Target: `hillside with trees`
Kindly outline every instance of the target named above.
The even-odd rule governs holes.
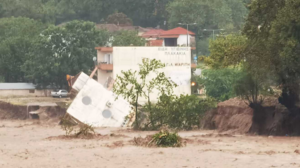
[[[195,22],[198,24],[189,29],[197,33],[198,51],[198,55],[204,55],[208,56],[209,52],[208,47],[209,40],[212,36],[211,32],[202,31],[205,29],[226,29],[226,33],[233,32],[238,33],[243,27],[248,11],[246,7],[248,2],[241,0],[217,0],[213,1],[195,0],[82,0],[0,0],[0,81],[7,82],[32,82],[46,86],[50,84],[60,86],[65,85],[62,81],[63,75],[68,74],[72,74],[82,71],[88,73],[93,67],[92,59],[95,55],[94,47],[104,45],[110,43],[117,46],[143,45],[143,39],[139,38],[135,32],[129,31],[124,31],[113,33],[103,30],[97,30],[94,28],[95,24],[102,24],[131,25],[145,27],[159,27],[166,30],[179,26],[178,23],[183,22]],[[113,35],[115,41],[108,37]]]

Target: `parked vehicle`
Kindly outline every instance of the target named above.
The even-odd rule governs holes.
[[[55,91],[51,92],[51,96],[54,97],[59,97],[60,98],[69,96],[68,95],[68,91],[64,90],[57,90],[59,91]]]

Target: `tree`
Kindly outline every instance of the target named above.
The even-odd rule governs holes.
[[[115,13],[113,14],[108,16],[106,20],[107,20],[107,23],[112,24],[123,25],[127,26],[131,26],[133,24],[132,20],[125,15],[126,14],[120,13]]]
[[[225,30],[235,29],[237,30],[242,26],[243,22],[243,17],[247,16],[247,10],[245,6],[241,0],[225,0],[227,1],[221,0],[207,1],[199,0],[175,0],[168,4],[167,10],[169,14],[169,23],[172,27],[176,27],[180,23],[196,23],[199,30],[212,28],[215,29],[227,29]]]
[[[3,4],[0,3],[0,18],[2,18],[3,17],[5,12]]]
[[[117,5],[109,0],[100,0],[102,1],[96,0],[26,0],[22,1],[18,0],[0,0],[0,17],[8,17],[13,16],[17,17],[19,16],[28,17],[33,19],[52,23],[59,24],[73,20],[83,20],[96,22],[100,22],[101,20],[106,18],[110,13],[116,9]]]
[[[34,50],[30,53],[30,57],[26,61],[24,66],[22,67],[26,73],[26,78],[32,80],[40,86],[43,87],[50,85],[54,85],[60,87],[66,86],[66,80],[65,78],[66,74],[76,74],[82,71],[88,73],[94,66],[93,57],[95,57],[95,47],[105,45],[108,41],[109,36],[107,32],[103,30],[96,30],[94,22],[87,22],[73,21],[68,23],[63,27],[50,27],[42,32],[36,43]]]
[[[236,96],[235,92],[234,87],[237,83],[237,80],[242,76],[244,76],[244,74],[241,70],[237,69],[229,68],[224,68],[222,69],[209,69],[203,70],[202,75],[196,78],[198,84],[204,88],[205,88],[207,97],[208,96],[214,98],[217,100],[223,101],[227,100]]]
[[[245,61],[245,57],[243,52],[245,51],[247,45],[247,41],[245,37],[240,35],[236,35],[232,34],[233,35],[229,35],[217,38],[216,40],[210,40],[209,45],[210,57],[205,58],[205,62],[213,68],[222,68],[230,66],[235,66],[240,64],[240,63]]]
[[[240,35],[230,35],[218,38],[214,41],[210,41],[210,50],[211,54],[210,57],[204,57],[204,61],[213,69],[204,71],[202,79],[200,78],[200,83],[203,83],[207,91],[207,94],[218,99],[224,100],[234,96],[240,96],[246,99],[251,103],[257,104],[261,104],[258,98],[264,91],[263,89],[273,84],[274,76],[273,72],[271,70],[273,65],[269,64],[270,54],[264,50],[265,45],[260,43],[252,42],[245,37]],[[234,72],[231,68],[235,67],[241,70]]]
[[[244,18],[247,15],[248,11],[245,5],[242,0],[213,0],[209,1],[201,0],[175,0],[169,3],[167,7],[168,15],[168,24],[169,28],[174,27],[178,27],[178,23],[197,23],[197,25],[191,26],[190,25],[189,29],[197,34],[198,51],[197,55],[200,54],[209,56],[208,47],[208,39],[212,37],[212,31],[204,31],[204,29],[224,29],[227,33],[236,32],[240,31],[244,24]],[[220,31],[216,31],[216,33],[220,34]]]
[[[19,17],[26,17],[44,22],[49,22],[54,23],[55,21],[55,10],[54,12],[55,7],[49,8],[49,6],[47,6],[47,0],[27,0],[23,1],[15,0],[0,0],[0,17],[12,17],[10,16]]]
[[[265,67],[264,71],[274,73],[276,83],[282,86],[282,96],[279,98],[281,103],[289,109],[295,108],[295,103],[299,100],[298,96],[300,92],[299,84],[300,78],[299,79],[300,70],[298,65],[300,60],[298,56],[300,53],[299,33],[299,11],[295,8],[300,5],[300,0],[284,1],[277,0],[273,1],[267,0],[259,0],[257,1],[252,1],[250,8],[251,9],[243,33],[249,38],[251,43],[256,45],[252,50],[259,51],[260,56],[256,54],[256,57],[261,57],[263,64],[270,65]],[[292,104],[286,102],[294,102]]]
[[[272,28],[272,22],[275,20],[280,9],[284,7],[285,1],[279,0],[259,0],[255,1],[252,1],[250,5],[249,6],[250,10],[244,27],[243,32],[249,39],[267,39],[270,33],[270,29]]]
[[[198,53],[196,53],[198,57],[199,56],[208,56],[210,55],[209,48],[209,38],[205,38],[201,39],[196,39],[197,41],[197,47],[196,45]]]
[[[159,72],[158,70],[166,66],[159,61],[154,59],[152,60],[144,59],[142,64],[140,64],[140,71],[134,71],[130,70],[125,72],[123,70],[121,75],[117,75],[117,77],[115,81],[113,90],[115,94],[123,97],[129,101],[133,106],[134,104],[136,114],[135,125],[136,128],[140,128],[139,119],[139,115],[140,113],[138,109],[139,98],[145,98],[147,101],[145,108],[150,112],[150,123],[154,123],[153,117],[152,102],[150,98],[150,95],[155,89],[160,91],[158,96],[163,95],[171,95],[173,89],[176,85],[167,78],[163,72]],[[150,74],[155,76],[151,78]]]
[[[241,97],[249,102],[249,105],[254,104],[261,105],[263,100],[261,96],[260,98],[260,92],[262,89],[262,85],[259,80],[255,79],[251,74],[247,74],[237,78],[237,83],[234,87],[234,88],[236,95]]]
[[[116,6],[115,8],[116,10],[125,14],[130,18],[131,18],[136,25],[147,27],[153,27],[159,25],[163,25],[164,21],[167,21],[167,18],[166,7],[168,3],[174,1],[172,0],[121,0],[116,0]]]
[[[113,35],[112,45],[115,46],[145,46],[146,42],[144,38],[139,37],[136,31],[119,31]]]
[[[299,42],[300,38],[299,31],[300,24],[299,19],[299,12],[296,7],[300,5],[300,1],[298,0],[291,1],[269,0],[257,0],[250,3],[250,11],[243,32],[245,37],[242,41],[238,40],[239,38],[229,40],[224,43],[218,40],[211,45],[212,49],[212,56],[209,61],[215,61],[224,67],[232,64],[236,66],[237,62],[247,73],[247,77],[240,79],[240,89],[236,90],[242,93],[246,93],[246,95],[252,95],[251,102],[255,104],[255,108],[260,109],[260,103],[257,98],[260,93],[260,87],[266,85],[282,85],[282,96],[278,99],[290,109],[295,108],[295,102],[299,101],[298,95],[300,94],[299,82],[300,80],[300,70],[298,65],[300,60],[298,56],[300,52]],[[245,88],[247,88],[249,92],[245,92]],[[243,43],[235,43],[239,41]],[[286,102],[294,102],[292,104]]]
[[[34,42],[40,33],[45,27],[41,22],[35,21],[31,19],[20,17],[16,18],[12,17],[10,18],[4,18],[0,19],[0,76],[3,76],[5,82],[25,82],[27,81],[24,76],[24,72],[22,71],[21,67],[28,58],[27,54],[33,50]]]
[[[199,129],[200,123],[200,118],[203,117],[206,112],[211,109],[216,107],[216,102],[214,99],[210,98],[201,99],[195,95],[182,95],[178,96],[170,95],[172,96],[164,95],[160,96],[158,101],[153,107],[153,117],[155,122],[151,123],[151,127],[150,128],[154,129],[158,129],[163,126],[168,126],[169,128],[189,130],[193,128],[198,127]]]
[[[52,0],[55,5],[57,13],[56,16],[56,24],[58,24],[72,20],[79,20],[92,21],[98,23],[103,19],[104,20],[111,12],[115,10],[115,5],[119,5],[118,4],[110,0],[100,0],[102,1],[96,0]]]

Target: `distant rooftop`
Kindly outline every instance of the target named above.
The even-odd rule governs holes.
[[[167,31],[163,31],[160,35],[159,37],[164,38],[178,38],[180,34],[181,35],[185,35],[188,34],[193,36],[196,34],[190,31],[186,31],[188,30],[181,27],[178,27],[173,29]]]
[[[124,30],[132,31],[137,30],[139,32],[144,33],[154,28],[145,28],[138,26],[124,26],[113,24],[98,24],[97,23],[96,28],[101,29],[105,29],[109,31],[110,32],[114,32]]]
[[[36,89],[35,85],[31,83],[0,83],[0,90],[29,90]]]
[[[142,37],[147,38],[155,38],[159,37],[159,35],[163,32],[165,31],[162,29],[153,29],[151,30],[150,30],[146,32],[142,35]]]

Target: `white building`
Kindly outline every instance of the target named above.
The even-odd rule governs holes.
[[[156,59],[166,64],[166,67],[161,70],[162,71],[176,83],[177,83],[178,87],[173,90],[176,95],[185,94],[191,94],[191,66],[192,68],[191,59],[191,49],[188,47],[115,47],[111,48],[103,47],[97,47],[98,63],[98,82],[107,87],[108,82],[107,81],[112,78],[115,79],[117,75],[121,75],[121,71],[135,70],[139,70],[139,64],[141,64],[143,59]],[[154,100],[158,93],[153,93],[152,95]]]
[[[192,32],[185,29],[181,27],[179,27],[166,31],[164,31],[160,33],[159,38],[164,40],[163,45],[164,46],[168,47],[171,46],[194,46],[195,42],[195,33]]]
[[[45,97],[50,96],[51,93],[51,89],[46,89],[40,90],[36,89],[36,85],[35,85],[31,83],[0,83],[0,97],[4,98],[5,97]]]

